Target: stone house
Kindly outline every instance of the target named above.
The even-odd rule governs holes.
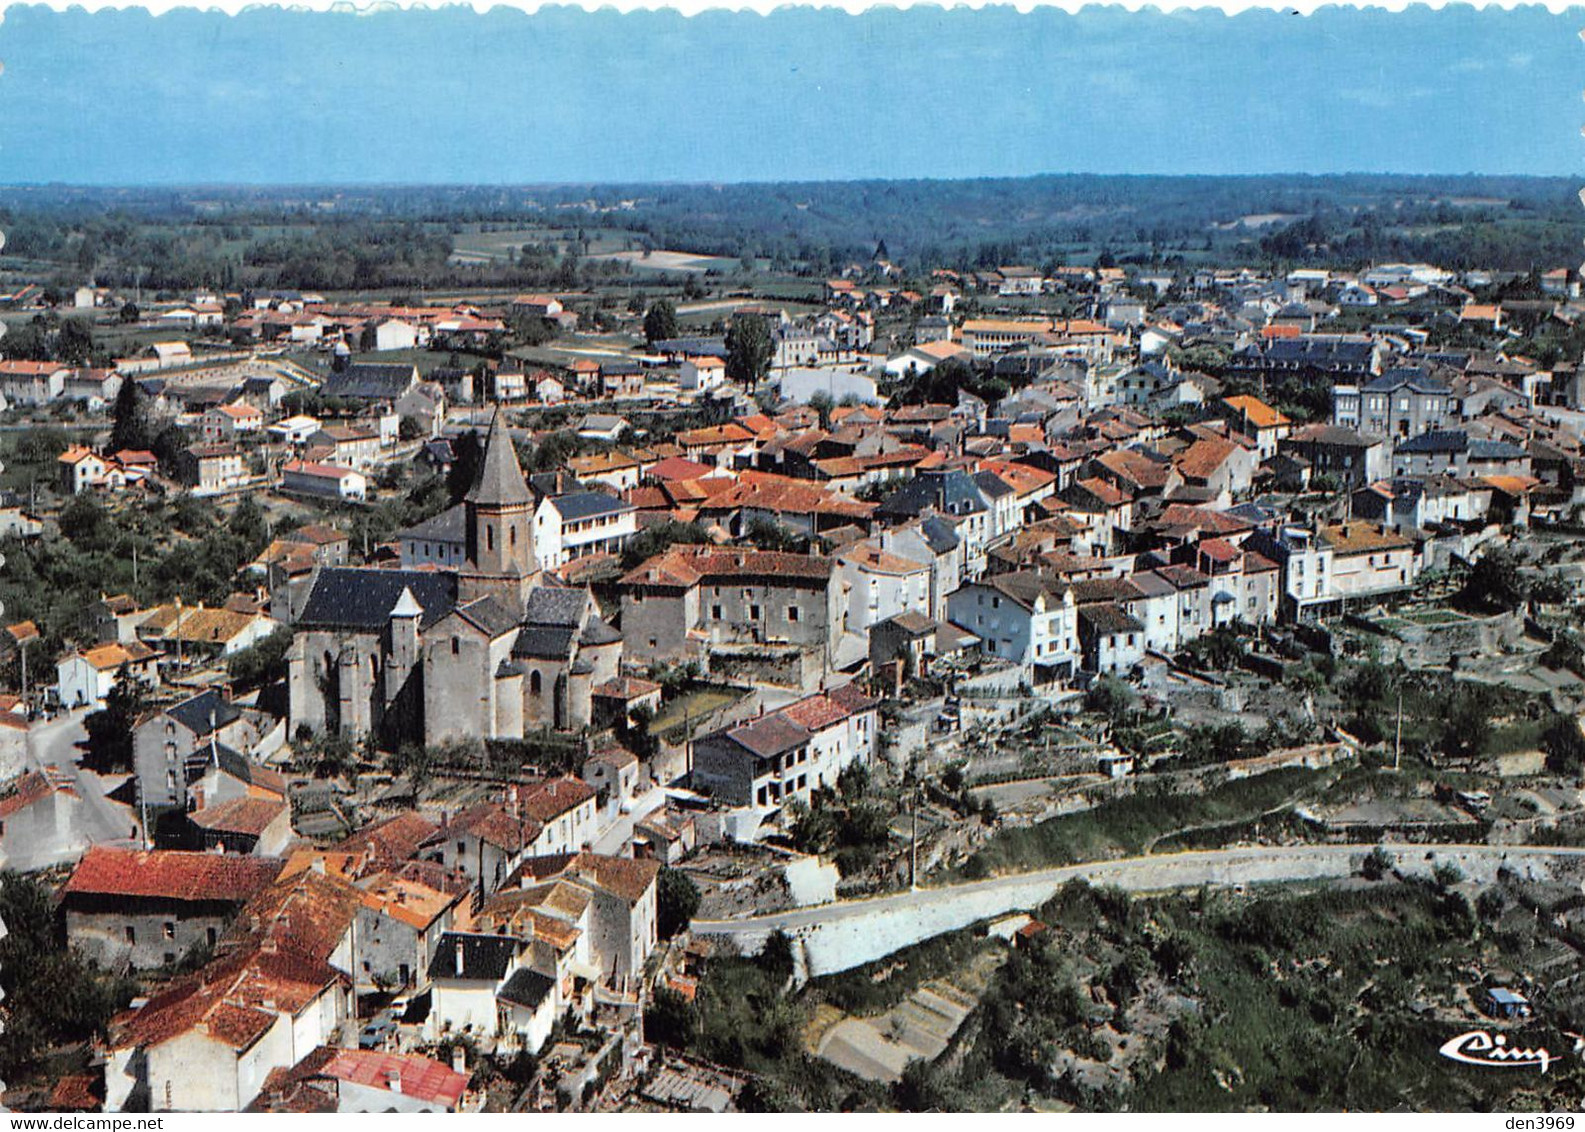
[[[221,933],[246,903],[273,881],[280,869],[279,860],[226,854],[156,850],[137,850],[95,845],[81,860],[60,892],[68,940],[109,969],[125,962],[137,970],[170,965],[194,948],[214,948]]]
[[[695,658],[720,644],[783,644],[818,654],[827,663],[835,657],[844,621],[845,591],[831,559],[782,552],[678,545],[640,565],[621,579],[623,637],[628,659],[639,664]]]
[[[850,765],[868,763],[875,756],[878,701],[850,683],[695,740],[692,778],[695,788],[731,806],[776,808],[792,800],[807,801],[815,790],[835,786],[839,774]]]

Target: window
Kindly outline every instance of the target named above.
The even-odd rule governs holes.
[[[174,940],[175,936],[175,922],[165,922],[163,925],[163,935],[166,940]]]
[[[456,636],[452,636],[450,643],[452,656],[460,655],[460,638]]]
[[[532,695],[537,696],[541,695],[542,689],[542,679],[541,672],[535,668],[530,675],[530,691]]]
[[[494,551],[494,531],[493,526],[486,525],[486,550]]]
[[[761,619],[761,608],[757,603],[750,606],[749,620],[757,621]]]
[[[125,942],[129,944],[136,944],[136,932],[134,926],[128,925],[124,929]]]
[[[213,948],[217,941],[217,929],[213,927],[206,928],[206,941],[209,947]]]
[[[800,609],[796,606],[789,606],[787,609],[787,621],[797,623],[800,618]]]
[[[711,607],[711,618],[718,621],[723,618],[722,606],[718,604]]]

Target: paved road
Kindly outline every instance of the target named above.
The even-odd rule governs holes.
[[[620,815],[594,842],[593,851],[600,854],[625,856],[632,838],[635,823],[664,805],[666,798],[664,791],[656,787],[633,801],[629,812]]]
[[[96,774],[81,767],[82,750],[77,744],[87,739],[83,723],[88,710],[78,710],[47,722],[37,723],[29,730],[29,752],[39,765],[52,767],[73,780],[77,792],[84,801],[83,824],[78,831],[83,841],[93,844],[115,843],[124,844],[140,843],[134,810],[105,797],[105,782]]]
[[[1354,863],[1370,849],[1360,845],[1318,845],[1314,846],[1262,846],[1185,852],[1120,859],[1006,875],[979,881],[929,887],[866,899],[845,901],[741,920],[692,922],[695,933],[756,935],[781,930],[789,932],[891,913],[915,913],[928,906],[1002,894],[1015,898],[1026,892],[1053,890],[1076,878],[1148,892],[1210,884],[1264,883],[1350,874]],[[1493,873],[1500,863],[1523,873],[1527,865],[1547,865],[1565,859],[1585,865],[1585,848],[1532,846],[1452,845],[1389,845],[1403,868],[1411,868],[1431,854],[1439,861],[1457,857],[1469,864],[1485,863]]]

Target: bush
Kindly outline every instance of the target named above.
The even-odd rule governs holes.
[[[686,929],[699,908],[701,897],[699,890],[693,881],[685,872],[668,867],[661,870],[657,880],[657,903],[658,931],[661,938],[670,939]]]
[[[1546,767],[1554,773],[1577,777],[1585,770],[1585,736],[1582,732],[1577,721],[1571,716],[1559,713],[1554,715],[1543,733],[1540,744],[1546,755]]]
[[[1395,858],[1385,847],[1378,845],[1366,857],[1362,867],[1362,874],[1366,879],[1374,881],[1381,879],[1390,873],[1395,867]]]

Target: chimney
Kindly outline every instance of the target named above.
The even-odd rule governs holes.
[[[402,1094],[401,1076],[400,1071],[396,1069],[391,1069],[386,1071],[386,1082],[388,1090],[396,1094]]]
[[[460,978],[464,973],[465,968],[464,955],[464,946],[463,941],[459,939],[456,944],[455,951],[455,975]]]
[[[453,1047],[452,1058],[452,1067],[454,1071],[460,1074],[465,1074],[467,1065],[466,1048],[460,1043]]]

